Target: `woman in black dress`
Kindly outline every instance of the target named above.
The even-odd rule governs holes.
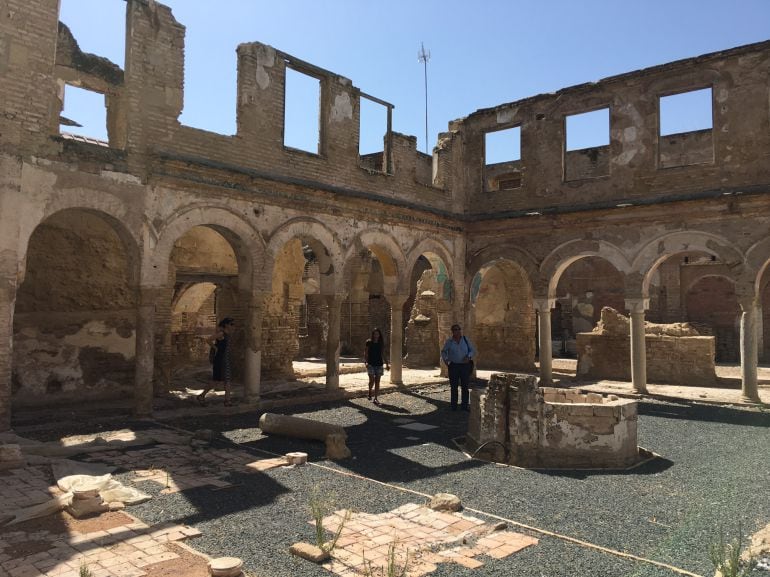
[[[231,335],[235,325],[235,320],[229,317],[226,317],[220,321],[216,335],[209,342],[211,347],[215,349],[215,352],[212,365],[212,378],[210,383],[197,398],[199,405],[204,406],[207,404],[205,398],[206,394],[220,383],[223,383],[225,394],[224,406],[231,406],[231,386],[230,388],[232,369]]]
[[[382,334],[379,328],[375,328],[372,332],[369,340],[366,341],[365,350],[365,361],[369,378],[369,392],[368,399],[379,405],[378,395],[379,391],[380,381],[383,374],[383,364],[388,370],[387,354]]]

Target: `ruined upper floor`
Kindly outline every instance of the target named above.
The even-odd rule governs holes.
[[[185,177],[217,174],[217,183],[227,185],[234,174],[321,190],[343,198],[386,199],[390,203],[473,220],[625,206],[720,195],[766,192],[770,178],[770,42],[759,43],[650,68],[482,110],[450,123],[447,131],[439,135],[432,157],[416,151],[416,138],[391,131],[392,105],[360,91],[350,80],[258,42],[238,45],[237,128],[235,135],[223,135],[183,125],[179,120],[184,100],[184,26],[176,21],[170,9],[151,0],[126,1],[126,58],[123,68],[99,56],[83,53],[65,25],[58,22],[58,0],[4,0],[8,7],[0,16],[0,68],[3,114],[0,118],[0,150],[10,154],[58,159],[79,165],[83,170],[127,172],[146,182],[153,177]],[[284,144],[284,118],[287,69],[315,78],[319,85],[318,150],[298,150]],[[109,138],[107,145],[67,137],[61,128],[64,93],[68,84],[104,94]],[[710,104],[711,125],[692,132],[666,133],[661,128],[661,105],[666,99],[690,92],[705,93]],[[369,99],[387,108],[388,124],[381,153],[362,156],[359,152],[361,99]],[[605,118],[603,143],[586,148],[569,147],[569,121],[588,112]],[[488,141],[503,132],[517,141],[518,154],[501,162],[488,159]]]

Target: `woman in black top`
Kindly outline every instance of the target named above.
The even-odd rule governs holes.
[[[228,317],[219,322],[216,335],[210,342],[210,346],[216,349],[212,365],[212,379],[210,383],[197,398],[198,402],[202,406],[206,405],[205,397],[208,392],[217,386],[217,383],[224,383],[225,396],[224,405],[231,406],[231,389],[230,384],[231,380],[232,368],[231,334],[235,326],[235,320]]]
[[[369,378],[369,392],[368,399],[379,405],[378,395],[379,391],[380,381],[383,374],[383,364],[388,369],[387,355],[384,341],[379,327],[372,331],[370,339],[366,341],[365,350],[365,361]]]

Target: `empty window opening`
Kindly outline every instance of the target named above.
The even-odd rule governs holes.
[[[59,20],[68,26],[79,46],[82,51],[104,57],[123,68],[125,57],[126,2],[122,0],[61,0]]]
[[[362,156],[384,150],[384,138],[387,133],[387,107],[381,104],[361,96],[360,103],[360,130],[359,153]]]
[[[706,88],[662,97],[659,98],[660,120],[660,135],[664,136],[712,129],[713,124],[712,107],[712,88]]]
[[[286,68],[285,106],[284,127],[284,146],[316,154],[320,154],[320,80],[287,67]]]
[[[659,97],[659,113],[658,164],[659,168],[667,168],[714,163],[714,151],[712,109],[712,88],[707,88]]]
[[[609,107],[589,112],[571,115],[566,116],[566,150],[569,151],[608,146],[610,141],[610,128]]]
[[[610,112],[608,107],[593,111],[565,116],[565,128],[566,132],[564,162],[564,181],[570,181],[603,177],[609,175]]]
[[[105,98],[103,94],[68,85],[64,85],[63,108],[60,118],[60,133],[86,137],[105,142],[108,140]]]
[[[521,130],[520,126],[516,126],[486,133],[484,145],[485,155],[485,191],[500,191],[517,189],[522,186],[521,169]]]
[[[520,160],[521,127],[517,126],[501,130],[485,133],[485,164],[489,165],[516,161]]]

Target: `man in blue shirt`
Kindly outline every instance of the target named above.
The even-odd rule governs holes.
[[[458,383],[462,388],[461,409],[469,412],[469,380],[473,367],[473,359],[476,355],[476,351],[471,342],[462,333],[461,325],[455,324],[451,327],[452,337],[445,342],[441,352],[442,359],[448,368],[451,396],[451,410],[456,411],[458,404]]]

